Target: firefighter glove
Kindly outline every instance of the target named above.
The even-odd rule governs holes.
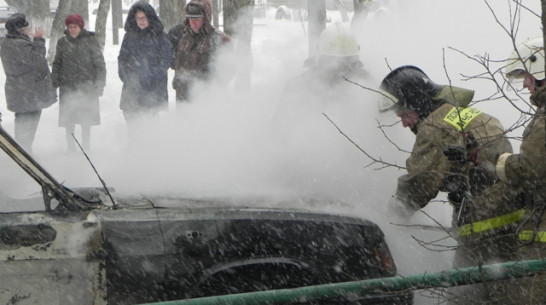
[[[446,156],[449,161],[459,162],[459,163],[463,164],[466,162],[467,158],[467,152],[465,147],[457,145],[455,146],[448,145],[444,151],[444,155]]]

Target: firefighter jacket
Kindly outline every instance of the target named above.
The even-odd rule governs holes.
[[[511,187],[519,187],[523,189],[525,207],[525,214],[516,232],[520,243],[515,251],[516,257],[512,260],[520,260],[543,259],[546,252],[546,218],[544,214],[546,193],[546,131],[546,87],[541,87],[531,95],[531,101],[537,108],[522,135],[522,140],[519,154],[504,154],[500,157],[496,167],[499,178],[509,183]],[[511,285],[505,290],[505,294],[520,304],[524,303],[530,305],[544,304],[546,297],[546,273],[538,274],[509,281]]]
[[[508,219],[504,218],[500,220],[501,224],[512,222],[514,217],[521,217],[521,211],[516,214],[516,209],[508,204],[499,203],[510,199],[501,197],[497,198],[489,192],[487,200],[479,200],[483,205],[474,209],[470,209],[463,204],[465,200],[477,198],[496,182],[497,178],[493,169],[499,155],[512,150],[511,144],[504,135],[505,131],[499,120],[475,108],[467,107],[474,95],[460,94],[457,101],[442,99],[446,101],[427,117],[418,123],[415,142],[410,157],[406,160],[407,174],[399,177],[396,195],[401,201],[412,209],[417,210],[424,207],[441,192],[447,192],[449,200],[454,206],[453,218],[456,226],[470,225],[478,221],[487,221],[492,218],[509,214]],[[449,146],[463,148],[464,159],[460,161],[453,161],[447,158],[445,154],[446,150]],[[468,90],[460,88],[445,86],[450,90]],[[474,227],[467,228],[471,233]]]
[[[507,155],[502,167],[497,165],[497,171],[502,179],[513,185],[522,187],[525,191],[527,208],[524,220],[524,230],[520,232],[520,240],[526,242],[534,239],[546,243],[546,217],[544,213],[546,202],[546,111],[546,87],[541,87],[536,92],[531,95],[531,101],[537,108],[537,109],[532,119],[526,127],[523,133],[519,154]]]

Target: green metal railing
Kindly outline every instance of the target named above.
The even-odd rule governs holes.
[[[527,261],[520,261],[449,270],[436,273],[394,277],[328,284],[289,289],[272,290],[192,299],[151,303],[141,305],[237,305],[271,304],[291,302],[299,300],[311,300],[342,297],[346,295],[353,295],[363,296],[387,291],[389,292],[440,287],[448,287],[517,278],[546,271],[546,260],[529,260]]]

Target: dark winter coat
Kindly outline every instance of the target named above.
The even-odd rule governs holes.
[[[93,90],[97,89],[101,90],[104,88],[106,79],[106,71],[103,53],[99,44],[94,36],[96,34],[83,28],[77,38],[72,38],[66,30],[65,36],[60,38],[57,43],[57,47],[55,59],[52,65],[52,81],[55,88],[76,90],[81,89]]]
[[[98,98],[104,89],[106,77],[106,71],[104,59],[101,48],[93,33],[83,28],[77,38],[72,38],[69,33],[65,30],[65,36],[60,38],[57,43],[56,55],[52,67],[52,83],[55,88],[60,87],[60,92],[59,125],[64,126],[71,125],[75,123],[86,123],[90,125],[95,125],[100,123],[100,111]]]
[[[207,80],[215,74],[214,60],[220,47],[231,47],[231,38],[219,30],[214,28],[212,24],[212,8],[209,0],[193,0],[188,3],[184,9],[189,5],[195,5],[200,7],[204,12],[204,17],[203,25],[198,33],[194,33],[189,24],[189,20],[186,18],[183,23],[176,26],[170,30],[168,35],[173,47],[173,54],[174,60],[171,66],[176,71],[173,81],[173,87],[177,92],[177,96],[187,97],[187,93],[188,87],[192,80]]]
[[[131,7],[124,27],[126,32],[120,50],[118,58],[118,73],[123,84],[120,107],[123,110],[139,110],[143,108],[168,107],[168,70],[170,66],[172,57],[172,48],[165,32],[163,31],[164,27],[152,6],[143,2],[137,2]],[[143,11],[149,22],[149,26],[142,30],[137,26],[135,16],[138,11]]]
[[[40,110],[53,104],[57,100],[56,92],[52,86],[50,72],[46,56],[45,39],[41,38],[34,38],[33,42],[29,37],[17,32],[9,32],[1,46],[0,53],[4,71],[6,75],[5,93],[8,110],[15,112],[31,112]]]

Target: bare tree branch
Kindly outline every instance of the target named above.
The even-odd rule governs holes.
[[[400,166],[394,163],[389,163],[384,161],[380,158],[376,158],[370,155],[367,151],[363,149],[355,142],[342,131],[327,115],[323,113],[327,120],[329,120],[342,135],[347,139],[356,147],[370,159],[372,160],[372,163],[371,163],[365,166],[369,167],[377,163],[383,165],[378,169],[381,169],[389,167],[394,167],[400,169],[405,169],[405,167]]]
[[[401,148],[393,141],[391,139],[386,133],[383,128],[384,127],[393,127],[394,125],[398,125],[399,121],[396,122],[396,123],[388,125],[385,125],[381,124],[377,119],[378,127],[383,134],[386,139],[395,147],[396,147],[398,151],[404,152],[409,154],[412,152],[403,149]]]

